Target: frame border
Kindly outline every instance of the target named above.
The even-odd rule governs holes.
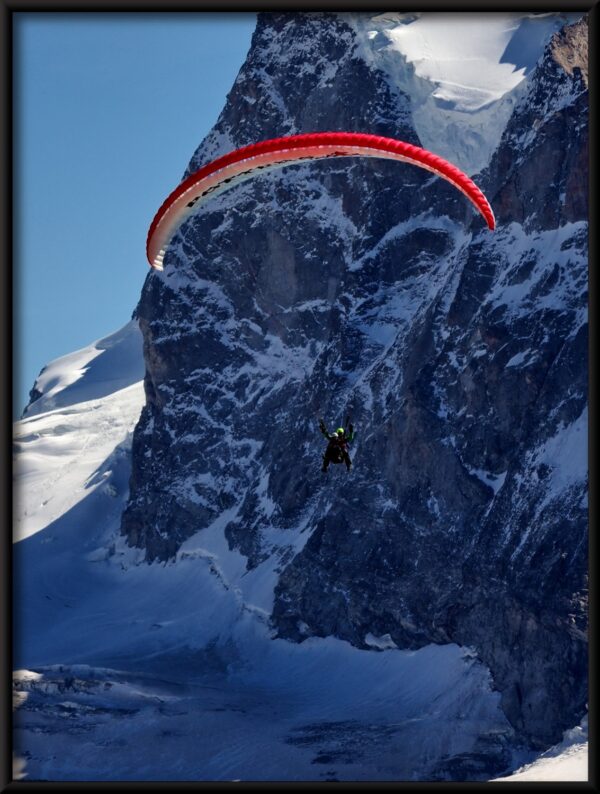
[[[143,13],[234,12],[289,11],[356,11],[367,10],[359,0],[329,0],[321,3],[316,0],[302,0],[293,4],[264,0],[253,5],[246,0],[223,0],[219,3],[199,0],[176,0],[170,5],[167,0],[92,0],[88,4],[83,0],[0,0],[0,47],[4,57],[0,83],[0,98],[2,109],[3,176],[0,197],[0,237],[4,252],[0,368],[12,387],[12,375],[19,353],[14,348],[13,304],[14,274],[14,242],[12,224],[12,192],[14,188],[13,157],[13,16],[17,13],[50,12]],[[0,614],[1,669],[4,685],[0,691],[3,735],[7,742],[0,742],[0,790],[105,790],[116,787],[141,790],[168,790],[174,788],[201,788],[215,786],[215,782],[186,782],[164,781],[134,782],[96,782],[12,781],[12,709],[9,696],[12,686],[12,486],[10,449],[13,401],[12,388],[0,402],[2,413],[0,444],[3,450],[0,499],[8,514],[0,572],[2,580],[2,608]],[[589,109],[589,219],[593,220],[597,206],[597,185],[595,181],[597,126],[597,82],[598,0],[529,0],[496,0],[488,5],[480,0],[463,0],[456,3],[428,0],[413,2],[384,0],[369,11],[501,11],[576,12],[589,13]],[[463,791],[465,784],[471,791],[489,787],[514,789],[516,785],[539,790],[545,785],[552,789],[597,791],[597,682],[592,672],[597,669],[596,580],[594,574],[590,578],[589,618],[590,622],[589,666],[589,777],[587,783],[453,783],[369,783],[371,788],[388,788]],[[593,410],[597,403],[596,324],[595,316],[597,276],[594,268],[598,254],[596,225],[592,222],[589,227],[589,400],[591,407],[588,426],[589,458],[589,568],[592,575],[597,543],[592,529],[596,515],[595,487],[596,483],[595,441],[596,417]],[[298,784],[273,781],[264,783],[246,783],[242,785],[260,789],[273,785],[290,788]],[[363,783],[338,783],[343,788],[362,788]],[[327,784],[306,782],[299,785],[322,787]],[[236,783],[218,783],[219,787],[234,788]]]

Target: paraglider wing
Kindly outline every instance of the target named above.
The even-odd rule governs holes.
[[[162,271],[164,255],[170,240],[183,221],[206,200],[236,184],[268,169],[296,163],[303,160],[353,156],[386,158],[410,163],[428,170],[450,182],[468,198],[485,219],[490,230],[495,228],[495,219],[489,203],[483,193],[468,176],[446,160],[424,149],[399,140],[362,133],[325,132],[290,136],[267,140],[238,149],[216,159],[200,168],[185,180],[169,195],[156,214],[149,229],[147,241],[147,256],[151,267]]]

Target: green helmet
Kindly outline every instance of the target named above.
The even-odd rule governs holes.
[[[337,435],[344,435],[345,431],[344,432],[344,428],[338,428],[336,431]]]

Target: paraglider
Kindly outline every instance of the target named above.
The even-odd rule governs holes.
[[[167,197],[152,220],[148,233],[146,247],[148,260],[152,268],[159,271],[163,269],[163,262],[169,243],[184,221],[209,199],[242,182],[268,170],[305,161],[342,157],[374,157],[395,160],[423,168],[446,180],[464,194],[482,216],[491,231],[495,228],[494,214],[486,197],[473,181],[458,168],[443,158],[427,150],[400,140],[368,134],[344,132],[324,132],[295,135],[266,140],[234,150],[204,165],[189,176]],[[321,432],[328,440],[329,444],[323,458],[322,472],[326,472],[330,463],[345,463],[348,473],[352,465],[347,445],[354,439],[354,428],[350,423],[347,430],[339,427],[334,434],[330,434],[321,418],[319,425]]]
[[[346,420],[347,430],[343,427],[338,428],[334,433],[329,433],[323,419],[319,419],[319,428],[321,432],[329,442],[327,448],[323,457],[322,472],[327,472],[330,463],[336,464],[345,463],[348,474],[352,466],[352,462],[349,455],[348,444],[352,442],[354,438],[354,428],[348,419]]]
[[[241,182],[267,170],[308,160],[336,157],[378,157],[409,163],[428,170],[450,182],[468,198],[484,218],[490,230],[495,228],[494,214],[484,194],[466,174],[443,158],[427,150],[400,140],[362,133],[324,132],[290,136],[262,141],[233,151],[206,164],[185,179],[166,199],[156,214],[149,229],[147,240],[147,257],[152,268],[162,270],[167,247],[174,234],[187,217],[208,199]]]

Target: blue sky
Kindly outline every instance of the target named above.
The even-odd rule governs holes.
[[[130,319],[148,271],[144,243],[150,221],[167,194],[178,184],[192,154],[216,120],[247,53],[256,20],[254,13],[198,13],[178,14],[18,13],[14,25],[15,257],[14,329],[15,333],[14,416],[20,415],[39,370],[52,359],[71,352],[121,327]]]

